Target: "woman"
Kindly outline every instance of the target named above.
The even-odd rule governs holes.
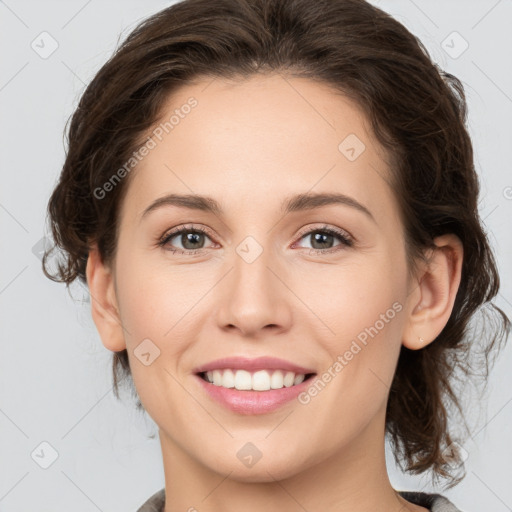
[[[360,0],[185,0],[157,13],[136,28],[88,86],[71,121],[68,152],[61,177],[48,205],[54,239],[68,259],[51,278],[69,284],[78,278],[89,286],[93,318],[105,347],[114,352],[114,386],[123,378],[133,379],[139,402],[159,427],[166,487],[149,499],[138,511],[316,510],[361,512],[366,510],[455,512],[457,507],[441,495],[393,490],[387,475],[384,450],[386,434],[407,471],[460,481],[450,470],[464,455],[448,429],[449,404],[459,406],[449,378],[456,369],[467,371],[470,340],[466,327],[477,310],[496,296],[500,285],[495,262],[478,215],[478,180],[474,168],[471,142],[465,126],[466,105],[462,85],[456,78],[438,70],[419,41],[388,14]],[[510,320],[493,305],[503,328],[487,338],[489,353],[510,330]]]

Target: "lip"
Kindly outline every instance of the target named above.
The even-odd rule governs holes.
[[[244,415],[254,415],[270,413],[283,406],[293,400],[310,386],[316,375],[311,377],[299,384],[289,387],[265,391],[249,391],[224,388],[205,381],[199,374],[193,376],[208,396],[231,411]]]
[[[309,369],[279,358],[265,356],[256,358],[242,357],[236,357],[222,358],[200,366],[194,369],[193,373],[197,374],[218,369],[228,369],[253,371],[269,369],[290,371],[296,374],[305,374],[316,373],[314,369]]]

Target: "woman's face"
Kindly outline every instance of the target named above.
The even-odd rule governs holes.
[[[389,180],[389,170],[377,143],[368,130],[362,112],[352,103],[324,85],[304,79],[265,75],[238,82],[209,79],[184,87],[170,97],[161,122],[172,121],[151,135],[154,142],[134,170],[120,214],[119,244],[113,270],[116,297],[135,384],[144,407],[159,426],[164,449],[183,454],[203,467],[241,481],[264,481],[288,477],[335,456],[355,457],[372,442],[378,450],[382,437],[387,396],[400,349],[412,284],[407,279],[403,228]],[[182,206],[159,200],[169,195],[207,196],[217,203],[219,211]],[[273,375],[281,367],[284,376],[295,365],[315,375],[295,387]],[[241,358],[247,362],[261,357],[282,359],[286,362],[264,361],[232,374],[224,369],[244,369],[243,360],[215,363],[218,359]],[[248,384],[265,387],[271,383],[277,389],[252,391],[218,386],[219,380],[230,387],[230,374],[241,389]],[[215,383],[208,383],[197,374],[198,369],[213,362]],[[188,232],[168,237],[164,245],[158,244],[170,231],[184,228]],[[317,199],[322,195],[346,197],[338,202]]]

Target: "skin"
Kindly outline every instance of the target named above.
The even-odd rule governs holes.
[[[401,345],[417,351],[434,340],[449,320],[460,279],[463,246],[454,234],[437,238],[430,265],[423,265],[413,278],[407,272],[403,230],[384,152],[369,130],[365,116],[356,105],[322,83],[275,74],[234,81],[220,79],[199,81],[174,92],[162,110],[166,120],[193,95],[199,103],[134,169],[121,210],[118,249],[112,265],[104,265],[96,247],[92,245],[87,267],[93,317],[105,348],[117,351],[127,347],[135,385],[144,407],[158,425],[165,472],[166,512],[194,509],[204,512],[259,511],[427,511],[401,498],[390,484],[385,464],[384,425],[387,400]],[[221,357],[267,355],[284,358],[322,374],[345,352],[359,333],[376,322],[397,301],[403,307],[307,405],[294,400],[273,412],[256,416],[236,414],[213,401],[202,390],[192,372],[194,367]],[[375,221],[348,205],[330,205],[314,210],[281,214],[281,202],[290,195],[311,192],[339,192],[350,196],[370,209]],[[222,204],[223,215],[167,206],[140,217],[154,200],[169,193],[210,195]],[[157,245],[158,239],[172,228],[184,225],[209,229],[211,234],[198,241],[199,255],[178,254]],[[350,248],[334,237],[324,250],[303,228],[320,229],[325,225],[345,230],[357,240]],[[367,148],[352,162],[337,148],[348,134],[355,134]],[[148,367],[140,362],[133,351],[147,337],[160,349],[160,355]],[[250,264],[240,257],[235,248],[248,236],[252,236],[264,251]],[[263,454],[260,460],[249,469],[235,455],[249,441]],[[179,235],[171,240],[174,248],[186,250]],[[311,255],[312,246],[325,252]]]

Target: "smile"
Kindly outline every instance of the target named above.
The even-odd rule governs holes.
[[[235,389],[241,391],[266,391],[291,387],[300,384],[305,380],[314,374],[302,374],[284,370],[262,370],[251,372],[246,370],[224,369],[217,369],[215,370],[200,373],[201,377],[208,382],[227,389]]]
[[[272,376],[268,370],[259,370],[253,373],[242,370],[235,371],[228,369],[198,373],[193,376],[204,394],[210,399],[232,412],[243,415],[257,415],[270,413],[293,401],[310,386],[314,379],[316,373],[304,374],[296,374],[292,372],[273,371]],[[227,387],[223,386],[225,377],[227,386],[233,383],[233,387]],[[210,382],[209,378],[213,380],[217,379],[221,384]],[[271,387],[272,380],[276,388]],[[236,385],[245,389],[237,389]],[[266,389],[257,390],[258,387]]]

